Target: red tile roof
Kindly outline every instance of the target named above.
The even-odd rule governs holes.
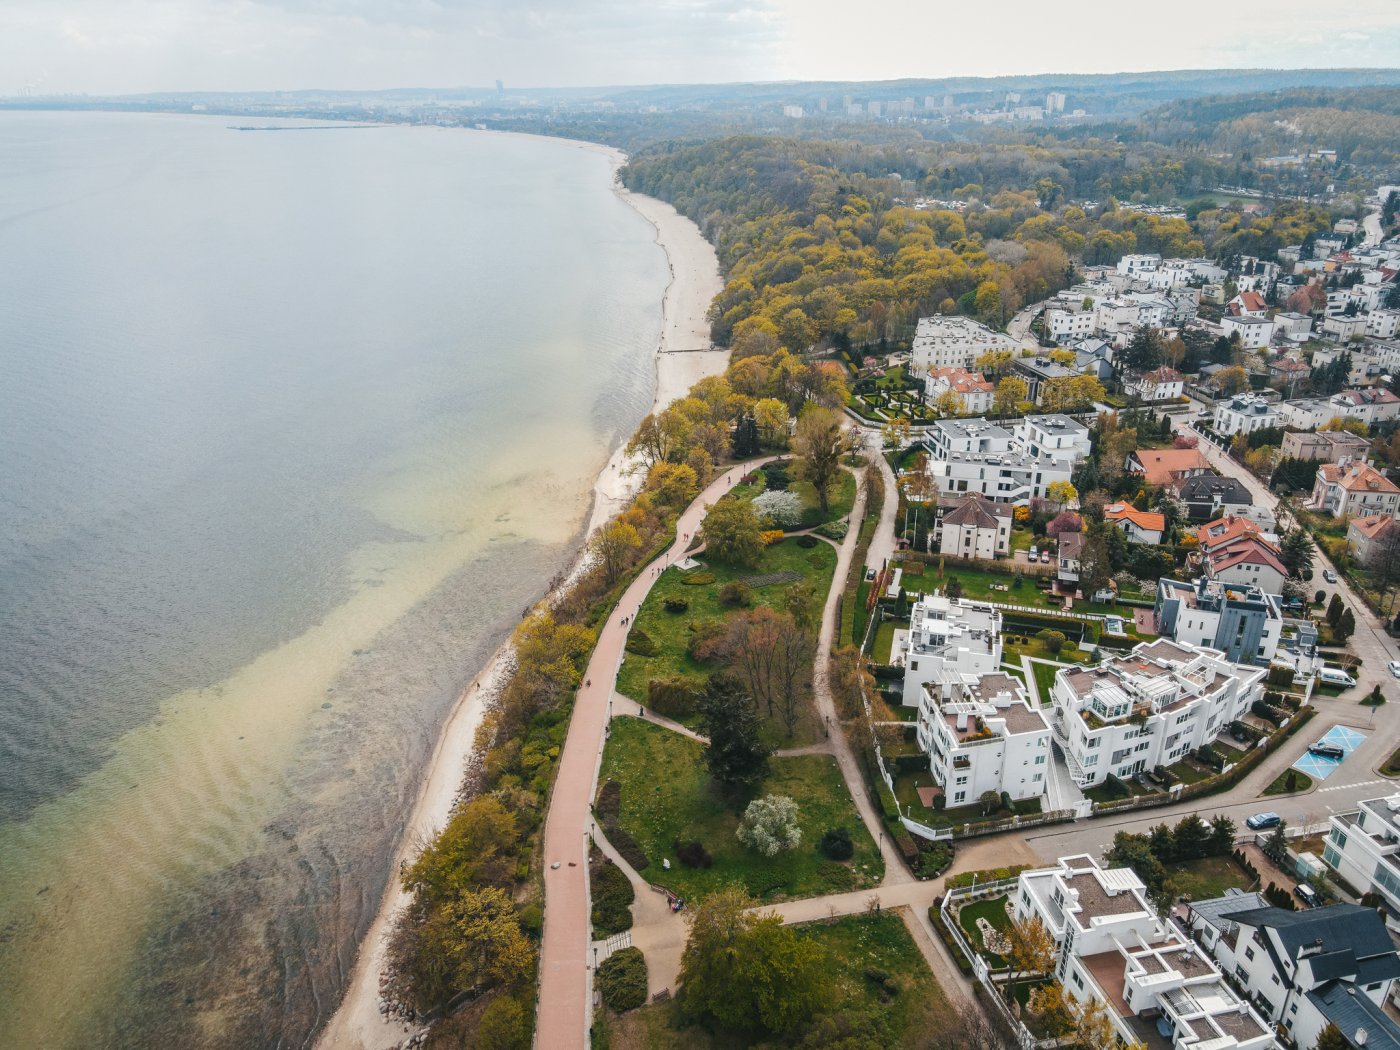
[[[1166,485],[1179,476],[1209,469],[1209,464],[1197,449],[1140,449],[1131,454],[1140,465],[1142,474],[1149,483],[1156,485]]]
[[[1129,521],[1142,530],[1161,532],[1165,531],[1166,526],[1164,514],[1140,511],[1130,504],[1124,503],[1116,503],[1104,507],[1104,519],[1111,521]]]
[[[1258,524],[1250,520],[1232,515],[1228,515],[1220,519],[1206,523],[1195,531],[1201,551],[1209,551],[1217,547],[1225,545],[1241,537],[1249,535],[1260,535],[1263,530]]]
[[[1400,493],[1400,488],[1368,464],[1357,462],[1342,464],[1322,464],[1319,468],[1318,475],[1326,484],[1338,484],[1344,489],[1350,492],[1373,492]]]

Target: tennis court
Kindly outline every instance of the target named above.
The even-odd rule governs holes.
[[[1339,747],[1344,753],[1343,758],[1334,758],[1305,752],[1292,766],[1316,780],[1324,780],[1341,765],[1344,760],[1365,740],[1366,734],[1347,726],[1335,726],[1315,743]]]

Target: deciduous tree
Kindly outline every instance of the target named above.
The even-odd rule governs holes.
[[[1028,974],[1045,974],[1050,972],[1055,964],[1055,940],[1040,918],[1033,915],[1023,919],[1013,919],[1005,932],[1009,946],[1008,961],[1011,971],[1011,979]]]
[[[1025,380],[1015,376],[1008,376],[997,381],[994,397],[994,411],[1000,415],[1011,415],[1019,411],[1020,405],[1026,401],[1028,396],[1028,386]]]
[[[810,405],[800,416],[792,443],[792,448],[798,458],[797,469],[800,476],[814,486],[823,514],[830,509],[830,493],[840,474],[842,457],[858,447],[857,440],[844,424],[842,415],[833,409]]]
[[[775,857],[778,853],[795,849],[800,843],[802,835],[798,820],[798,806],[790,797],[779,795],[765,795],[751,802],[746,809],[736,833],[737,840],[765,857]]]
[[[640,549],[642,541],[636,529],[631,525],[619,520],[612,520],[597,530],[589,544],[590,551],[602,566],[605,578],[609,585],[614,584],[628,566],[633,553]]]
[[[708,509],[702,528],[707,551],[713,559],[730,564],[751,566],[757,563],[763,547],[760,537],[764,525],[751,501],[725,497]]]
[[[698,703],[702,728],[708,739],[704,755],[710,775],[727,792],[736,795],[761,782],[768,772],[768,761],[773,749],[762,741],[762,724],[753,699],[737,680],[725,675],[713,675],[709,680],[705,691]]]

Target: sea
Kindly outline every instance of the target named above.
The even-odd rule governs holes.
[[[576,552],[597,472],[651,404],[668,266],[651,225],[612,193],[612,159],[580,144],[455,129],[153,114],[7,112],[0,115],[0,1045],[22,1047],[304,1047],[335,1007],[388,878],[391,857],[447,712],[493,651]]]

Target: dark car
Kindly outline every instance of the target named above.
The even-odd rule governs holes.
[[[1275,812],[1265,812],[1252,815],[1246,819],[1247,826],[1254,830],[1263,830],[1275,827],[1282,823],[1282,818]]]

